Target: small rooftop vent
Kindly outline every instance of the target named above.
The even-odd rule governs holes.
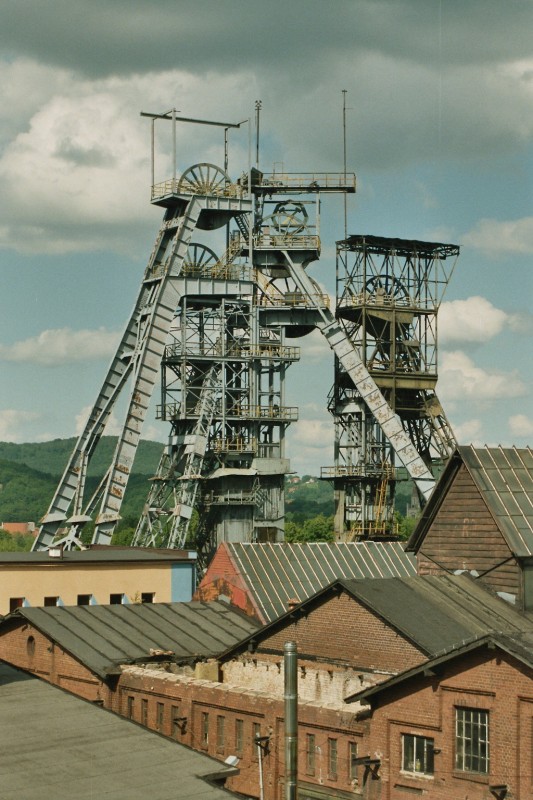
[[[50,547],[48,551],[49,558],[63,559],[64,543],[59,545]]]

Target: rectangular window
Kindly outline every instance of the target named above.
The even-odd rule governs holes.
[[[433,775],[434,771],[434,739],[425,737],[408,734],[402,734],[402,770],[408,772],[429,775]]]
[[[353,742],[348,742],[348,778],[350,782],[358,782],[358,775],[357,752],[357,743]]]
[[[244,740],[244,723],[242,719],[235,719],[235,750],[236,754],[242,754],[243,750]]]
[[[141,603],[153,603],[155,600],[155,593],[154,593],[145,592],[141,593]]]
[[[165,708],[164,703],[158,702],[157,705],[156,724],[156,728],[160,733],[163,729],[164,723],[164,710]]]
[[[9,605],[9,612],[12,613],[18,608],[22,607],[24,602],[24,598],[22,597],[17,597],[15,598],[10,598]]]
[[[129,719],[133,719],[134,717],[134,697],[132,696],[128,696],[127,701],[127,715]]]
[[[120,593],[112,593],[111,595],[110,593],[110,598],[109,603],[112,604],[122,604],[123,600],[123,595]]]
[[[315,774],[315,752],[316,754],[315,735],[313,734],[306,734],[306,774],[311,776]]]
[[[217,719],[217,727],[216,731],[217,741],[217,752],[222,753],[224,752],[225,744],[225,717],[218,714]]]
[[[258,758],[258,745],[257,740],[261,735],[261,730],[260,723],[253,723],[252,728],[252,759],[257,762]]]
[[[337,766],[338,758],[337,739],[332,738],[328,738],[328,778],[331,780],[337,780]]]
[[[44,597],[44,606],[47,607],[53,607],[58,605],[58,600],[60,599],[56,596],[47,596],[49,597]]]
[[[202,712],[201,717],[201,728],[200,737],[201,745],[204,749],[208,747],[209,739],[209,714],[206,712]]]
[[[489,712],[484,710],[456,707],[456,735],[455,768],[458,770],[485,774],[489,773]]]
[[[172,733],[173,737],[178,738],[178,737],[182,731],[183,722],[180,718],[180,711],[179,706],[173,705],[171,710],[172,716]]]
[[[146,699],[142,699],[141,702],[141,724],[145,726],[147,726],[148,722],[148,700]]]
[[[91,594],[79,594],[77,597],[77,605],[80,606],[90,605],[91,598]]]

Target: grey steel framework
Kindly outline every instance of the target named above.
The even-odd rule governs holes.
[[[454,436],[435,391],[437,380],[437,312],[460,250],[456,245],[354,235],[337,243],[337,317],[343,330],[360,355],[364,365],[401,423],[404,431],[429,469],[433,472],[450,458],[456,445]],[[335,466],[322,468],[321,477],[333,481],[336,503],[336,533],[339,538],[350,540],[393,535],[394,496],[397,473],[394,445],[349,377],[342,363],[336,358],[334,384],[329,400],[329,409],[335,419]]]
[[[387,383],[387,350],[395,350],[397,363],[414,363],[413,347],[405,340],[411,326],[420,336],[431,320],[426,283],[435,276],[434,267],[419,275],[416,292],[407,275],[381,286],[371,275],[356,292],[347,276],[357,282],[356,271],[346,266],[346,295],[341,293],[339,319],[329,307],[329,299],[307,274],[306,267],[320,256],[320,200],[330,193],[355,193],[354,173],[264,173],[253,167],[234,182],[227,173],[227,131],[240,125],[178,118],[175,111],[149,117],[173,122],[174,166],[172,178],[156,184],[152,144],[152,203],[164,209],[164,218],[143,278],[137,302],[86,425],[78,441],[39,532],[33,549],[44,549],[60,540],[68,547],[78,546],[83,526],[94,520],[93,543],[111,543],[148,406],[160,374],[162,387],[158,416],[170,424],[169,438],[135,534],[134,544],[182,548],[187,543],[197,548],[204,563],[221,541],[279,541],[283,540],[284,478],[290,467],[285,452],[286,427],[297,418],[297,409],[285,405],[285,375],[290,364],[299,358],[299,349],[286,343],[318,327],[336,356],[341,398],[335,408],[337,427],[347,421],[344,397],[352,399],[372,438],[382,443],[372,466],[389,469],[394,456],[406,469],[425,499],[434,486],[427,446],[436,441],[437,419],[445,454],[451,434],[435,404],[432,378],[425,375],[426,367],[418,369],[425,414],[412,418],[400,417],[405,404],[399,381]],[[176,173],[176,121],[218,125],[224,128],[224,169],[206,162]],[[130,381],[128,404],[115,453],[101,485],[92,497],[85,497],[87,467],[118,398]],[[351,297],[381,294],[400,298],[387,332],[391,343],[382,345],[377,325],[381,315],[367,308],[362,327]],[[226,252],[219,257],[211,247],[192,241],[197,229],[207,237],[219,229],[226,232]],[[378,341],[376,353],[369,359],[369,340]],[[422,357],[433,365],[427,333],[428,348]],[[363,427],[348,423],[350,437]],[[350,243],[345,253],[358,252]],[[410,292],[417,303],[406,302]]]

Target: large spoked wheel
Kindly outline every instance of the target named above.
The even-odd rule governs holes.
[[[304,230],[307,226],[308,216],[307,212],[303,204],[291,201],[281,203],[277,204],[270,218],[275,229],[283,234],[294,235]]]
[[[189,167],[182,175],[178,184],[178,191],[188,194],[215,195],[219,195],[223,194],[232,181],[225,171],[215,165],[208,163],[201,163]]]
[[[366,283],[366,290],[369,295],[373,295],[378,299],[386,296],[393,299],[396,302],[405,301],[409,301],[409,295],[405,288],[404,284],[394,276],[386,274],[382,274],[371,277]]]
[[[214,251],[204,245],[196,243],[190,243],[183,265],[184,273],[190,275],[205,274],[210,272],[219,262],[218,257]]]

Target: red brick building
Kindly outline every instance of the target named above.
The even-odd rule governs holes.
[[[366,754],[368,758],[367,775],[372,771],[375,796],[383,800],[403,800],[408,796],[419,795],[431,800],[486,800],[490,798],[513,800],[529,800],[533,794],[533,638],[531,633],[507,636],[499,634],[481,637],[373,687],[347,698],[347,703],[365,701],[371,708]]]
[[[208,633],[218,639],[216,620],[207,617],[209,609],[222,603],[202,604],[205,623],[191,618],[183,633],[196,639],[195,645],[175,634],[172,642],[160,638],[152,644],[118,625],[119,617],[129,619],[133,606],[62,609],[21,609],[0,623],[0,657],[174,739],[223,761],[231,755],[239,759],[240,774],[228,780],[228,787],[249,797],[258,797],[259,756],[255,736],[266,737],[261,755],[265,786],[265,800],[283,798],[284,761],[283,646],[287,640],[296,641],[299,652],[299,797],[326,800],[361,795],[370,799],[381,785],[370,767],[360,762],[369,758],[369,723],[361,706],[344,704],[344,698],[398,674],[407,667],[416,668],[441,650],[492,629],[533,630],[532,622],[466,576],[421,578],[338,581],[262,629],[238,611],[226,610],[251,626],[248,633],[224,648],[206,644]],[[127,667],[125,640],[138,639]],[[157,605],[139,606],[138,615],[157,614]],[[162,624],[154,615],[152,627],[157,630]],[[203,655],[193,655],[203,641]],[[124,649],[115,652],[120,641]]]
[[[529,448],[476,448],[470,446],[458,448],[443,473],[406,548],[416,554],[419,575],[467,571],[522,609],[533,609],[533,451]]]

